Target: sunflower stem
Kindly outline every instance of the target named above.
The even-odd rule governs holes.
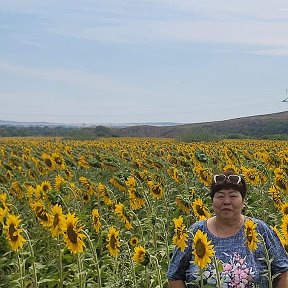
[[[260,234],[258,234],[260,237],[264,247],[264,255],[265,261],[267,265],[267,270],[268,286],[269,288],[273,288],[273,278],[271,268],[271,263],[268,249],[267,249],[265,241],[262,235]]]
[[[21,288],[25,288],[24,277],[22,267],[24,265],[22,265],[19,253],[17,251],[17,257],[18,267],[20,275],[20,286]]]
[[[216,282],[217,280],[216,284],[217,283],[216,287],[219,288],[221,288],[221,284],[220,273],[219,268],[215,254],[212,259],[213,259],[213,263],[215,267],[216,275]]]
[[[169,252],[169,245],[168,234],[166,229],[166,225],[164,221],[162,220],[164,219],[158,218],[160,221],[161,222],[162,222],[164,229],[165,242],[166,250],[167,263],[169,263],[170,259]]]
[[[94,249],[94,247],[90,237],[88,233],[84,230],[83,231],[83,232],[86,236],[89,244],[92,251],[93,257],[97,271],[98,279],[98,287],[100,288],[102,287],[101,278],[101,270],[100,270],[98,258],[96,249]]]
[[[141,240],[144,241],[144,235],[141,223],[139,219],[139,218],[135,212],[131,209],[130,211],[136,219],[138,224],[138,226],[140,230],[141,236]]]
[[[22,229],[24,233],[27,238],[28,245],[33,261],[32,263],[33,277],[34,286],[32,287],[36,288],[38,287],[37,272],[35,262],[35,256],[33,248],[31,242],[30,238],[27,231],[24,229]]]
[[[135,288],[137,288],[137,282],[136,278],[135,267],[134,263],[132,259],[132,256],[130,250],[129,244],[127,242],[128,254],[130,261],[130,263],[132,268],[133,282]]]
[[[204,269],[200,268],[200,287],[203,288],[204,288],[203,274],[203,270]]]
[[[59,267],[59,282],[58,287],[61,288],[63,287],[63,262],[62,264],[63,255],[61,247],[60,238],[58,234],[57,239],[57,245],[58,251],[59,263],[58,261]]]
[[[159,264],[158,260],[156,256],[152,256],[151,254],[151,258],[154,259],[155,263],[155,267],[157,272],[157,276],[159,285],[157,287],[163,288],[162,281],[161,272],[160,268],[162,267]]]
[[[83,266],[82,259],[80,253],[77,253],[77,261],[78,267],[79,283],[79,288],[84,288],[83,275]]]

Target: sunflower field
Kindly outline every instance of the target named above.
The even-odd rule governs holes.
[[[201,142],[185,143],[170,139],[134,138],[114,138],[85,141],[68,140],[59,138],[48,139],[44,138],[1,138],[0,144],[0,287],[141,287],[148,288],[169,287],[166,278],[167,267],[175,245],[181,249],[185,249],[185,230],[196,221],[208,218],[213,214],[209,190],[212,175],[223,170],[232,169],[244,177],[248,186],[248,193],[245,203],[245,214],[265,221],[277,232],[284,246],[288,252],[288,141],[246,140],[226,140],[215,142]]]

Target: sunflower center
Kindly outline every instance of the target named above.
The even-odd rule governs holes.
[[[113,235],[112,234],[110,241],[110,247],[111,245],[112,249],[116,249],[117,248],[116,245],[117,247],[116,243],[117,245],[117,240],[115,236]]]
[[[183,233],[181,227],[179,227],[178,229],[177,227],[176,234],[178,239],[180,239],[182,237]]]
[[[285,215],[288,214],[288,207],[285,207],[283,212]]]
[[[41,211],[38,212],[40,213],[37,213],[38,218],[45,222],[49,221],[48,220],[48,217],[46,211],[45,210],[41,210]]]
[[[5,209],[5,207],[3,202],[1,200],[0,205],[0,209],[6,210]]]
[[[45,163],[48,167],[52,167],[52,161],[49,159],[45,159]]]
[[[246,237],[248,241],[248,242],[252,242],[253,238],[252,236],[252,232],[251,228],[247,228]]]
[[[161,188],[158,186],[154,186],[153,189],[153,193],[156,194],[161,194]]]
[[[98,225],[99,221],[100,222],[98,217],[94,217],[94,224],[97,225]]]
[[[55,214],[53,221],[53,227],[56,227],[59,223],[59,215],[57,214]]]
[[[70,241],[74,244],[78,243],[77,242],[77,234],[74,230],[73,227],[74,226],[70,224],[67,228],[67,234]]]
[[[197,213],[201,216],[205,216],[205,213],[202,207],[203,206],[197,205],[196,208]]]
[[[45,184],[46,185],[43,185],[42,189],[45,193],[46,192],[49,190],[49,186]]]
[[[206,249],[204,244],[201,239],[197,241],[195,247],[196,253],[199,258],[203,258],[204,257],[206,253]]]
[[[14,233],[18,231],[17,230],[13,224],[10,224],[9,227],[8,231],[10,239],[14,242],[15,241],[17,241],[18,237],[17,233],[15,236]]]

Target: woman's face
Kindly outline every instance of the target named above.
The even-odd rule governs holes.
[[[228,188],[230,189],[222,189],[215,193],[213,199],[213,208],[216,215],[224,220],[225,219],[232,219],[239,216],[240,215],[244,205],[242,196],[239,191],[232,189]]]

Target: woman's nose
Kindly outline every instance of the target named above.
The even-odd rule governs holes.
[[[224,203],[225,205],[229,205],[231,202],[230,201],[230,197],[228,196],[224,198]]]

